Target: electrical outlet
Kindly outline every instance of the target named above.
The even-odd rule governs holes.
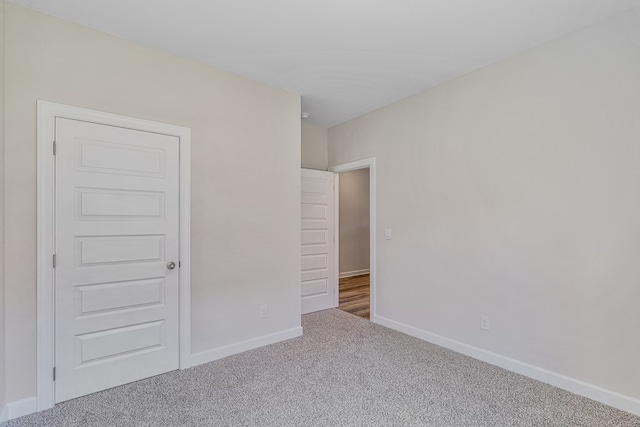
[[[391,240],[391,229],[385,229],[385,240]]]
[[[490,329],[490,325],[489,316],[485,315],[480,315],[480,328],[483,330],[489,331]]]
[[[268,316],[268,306],[266,305],[261,305],[260,308],[260,318],[267,318]]]

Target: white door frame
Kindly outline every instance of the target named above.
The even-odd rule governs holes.
[[[179,138],[179,164],[180,170],[179,205],[179,260],[181,265],[179,271],[179,368],[184,369],[190,367],[191,346],[190,339],[190,224],[191,130],[188,128],[59,104],[39,100],[37,104],[37,390],[36,399],[38,411],[53,407],[55,403],[55,391],[53,377],[55,346],[54,270],[52,265],[55,246],[55,162],[53,151],[55,136],[55,122],[57,117],[72,119],[174,136]]]
[[[374,157],[364,159],[334,166],[330,167],[329,171],[336,173],[335,178],[336,182],[335,199],[335,230],[334,232],[336,283],[338,287],[339,277],[339,174],[345,172],[369,168],[369,190],[370,204],[369,208],[370,220],[370,321],[375,322],[377,310],[376,305],[376,227],[376,159]],[[336,292],[336,307],[338,304],[338,292]]]

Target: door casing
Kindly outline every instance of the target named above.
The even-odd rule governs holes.
[[[53,258],[55,247],[55,158],[53,154],[55,137],[55,118],[59,117],[175,136],[179,138],[179,180],[179,242],[180,262],[179,279],[179,368],[184,369],[190,367],[191,348],[190,337],[190,218],[191,130],[188,128],[60,104],[39,100],[37,104],[37,377],[36,406],[38,411],[48,409],[54,406],[55,394],[53,375],[55,348],[55,332],[54,279]]]

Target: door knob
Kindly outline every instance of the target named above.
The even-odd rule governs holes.
[[[167,265],[167,269],[172,270],[176,267],[176,266],[175,262],[168,262]]]

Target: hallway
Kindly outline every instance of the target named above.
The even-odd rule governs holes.
[[[339,309],[366,319],[370,319],[370,278],[369,274],[356,276],[339,279]]]

